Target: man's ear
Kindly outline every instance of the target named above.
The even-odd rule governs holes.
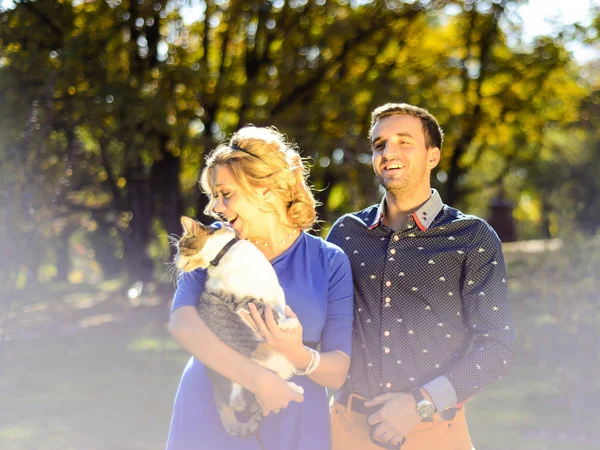
[[[436,167],[439,163],[441,155],[440,149],[438,147],[435,147],[428,149],[428,157],[427,166],[430,170]]]

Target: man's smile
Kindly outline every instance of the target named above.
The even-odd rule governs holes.
[[[383,169],[387,171],[394,171],[401,170],[405,168],[405,165],[401,163],[395,162],[389,162],[385,164],[384,163]]]

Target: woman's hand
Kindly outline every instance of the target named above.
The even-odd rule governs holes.
[[[311,353],[305,349],[302,338],[303,329],[296,315],[288,305],[285,309],[286,319],[292,319],[298,323],[294,328],[282,329],[275,321],[272,309],[270,305],[266,305],[264,311],[265,319],[264,321],[253,302],[248,304],[252,321],[258,332],[262,334],[268,344],[276,350],[284,355],[296,368],[303,369],[307,367],[311,358]]]
[[[276,413],[288,406],[290,401],[302,402],[304,398],[302,393],[302,388],[294,384],[284,380],[272,372],[264,369],[264,373],[259,379],[257,383],[257,388],[254,393],[262,409],[264,416],[268,416],[271,412]]]

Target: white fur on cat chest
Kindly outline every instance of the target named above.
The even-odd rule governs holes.
[[[281,316],[285,318],[285,296],[283,290],[279,284],[277,276],[271,264],[253,244],[242,239],[234,245],[224,256],[218,266],[209,266],[208,271],[209,275],[206,287],[212,291],[227,291],[237,296],[242,297],[250,296],[263,299],[275,309]],[[255,252],[259,254],[254,257],[248,257]]]

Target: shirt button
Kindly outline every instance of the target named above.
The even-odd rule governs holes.
[[[392,384],[391,386],[391,383],[387,383],[386,386],[387,388],[391,388]]]
[[[385,347],[384,350],[385,353],[388,354],[390,353],[390,349],[387,347]]]
[[[391,298],[390,297],[386,297],[385,300],[386,303],[390,303],[391,302]]]
[[[394,241],[398,241],[399,239],[399,238],[396,234],[393,239]]]
[[[391,281],[387,280],[389,281],[385,281],[387,282],[385,283],[387,287],[390,287],[391,285]]]
[[[390,332],[389,331],[385,331],[384,334],[386,337],[390,335]]]
[[[396,250],[395,249],[391,249],[390,252],[393,256],[396,252]]]

